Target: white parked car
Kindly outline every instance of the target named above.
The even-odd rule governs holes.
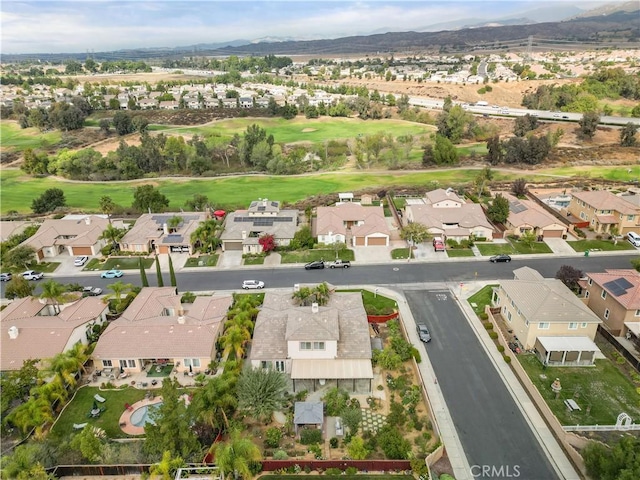
[[[79,256],[75,258],[74,263],[75,266],[84,266],[88,260],[89,257],[87,256]]]
[[[245,289],[260,289],[264,288],[264,282],[255,280],[245,280],[244,282],[243,280],[242,288]]]
[[[338,436],[343,436],[344,434],[343,426],[342,424],[342,420],[340,417],[336,417],[335,422],[335,435]]]
[[[31,270],[29,270],[24,272],[23,271],[22,275],[24,279],[32,281],[39,280],[43,278],[43,273]]]

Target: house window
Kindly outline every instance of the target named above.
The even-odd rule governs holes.
[[[262,369],[266,369],[270,368],[271,364],[271,362],[267,361],[261,361],[261,367]]]
[[[507,317],[510,322],[511,322],[512,317],[511,312],[508,312],[508,313]]]
[[[585,291],[585,298],[589,298],[590,294],[590,293],[589,291]]]
[[[528,328],[529,324],[529,322],[526,318],[525,320],[525,324]]]
[[[515,309],[515,304],[513,300],[511,300],[511,304],[513,308],[514,307]]]
[[[300,350],[311,350],[312,348],[312,342],[300,342]]]
[[[581,328],[586,328],[587,326],[587,322],[582,322],[581,324]]]
[[[640,317],[640,309],[639,309],[635,311],[635,315],[636,317]]]
[[[191,366],[192,367],[200,367],[200,359],[196,358],[185,358],[184,361],[184,366],[187,367]]]
[[[633,221],[635,217],[635,215],[627,215],[627,221]]]
[[[285,370],[285,362],[282,360],[278,360],[274,362],[275,364],[275,370],[279,372],[284,372]]]
[[[593,282],[592,278],[589,278],[588,280],[588,284],[590,287],[593,283]]]
[[[502,311],[503,314],[506,314],[507,310],[507,307],[505,306],[503,306]]]
[[[609,318],[610,313],[609,309],[605,309],[604,314],[604,318],[607,319]]]
[[[113,367],[112,360],[102,360],[103,366],[103,367],[107,368],[108,367]]]
[[[521,312],[518,308],[517,314],[518,312],[518,316],[522,316]]]
[[[574,330],[578,328],[578,323],[576,322],[570,322],[568,327],[570,330]]]
[[[314,350],[325,350],[325,342],[314,342],[313,347]]]
[[[606,299],[607,295],[607,293],[604,289],[601,293],[601,297],[602,299]]]
[[[131,368],[135,368],[136,366],[136,361],[134,360],[127,360],[128,367]]]
[[[541,329],[549,329],[550,324],[548,323],[550,322],[539,322],[539,324],[538,328]]]

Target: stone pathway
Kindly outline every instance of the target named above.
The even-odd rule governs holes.
[[[385,425],[386,421],[386,416],[382,414],[373,412],[371,409],[366,409],[362,408],[362,420],[361,427],[363,431],[368,431],[372,433],[375,433]]]

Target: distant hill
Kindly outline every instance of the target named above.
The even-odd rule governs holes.
[[[207,55],[333,55],[391,53],[437,51],[442,52],[465,52],[480,49],[504,49],[525,46],[529,36],[533,36],[535,42],[547,45],[557,42],[573,42],[576,46],[567,45],[568,49],[587,45],[602,46],[602,41],[622,48],[627,43],[635,48],[640,39],[640,10],[637,0],[618,5],[616,10],[610,13],[599,9],[590,11],[569,20],[558,22],[526,23],[529,19],[502,19],[504,23],[521,22],[515,25],[505,25],[477,26],[454,30],[444,30],[436,32],[393,32],[345,37],[334,39],[295,41],[273,38],[255,43],[245,40],[160,49],[133,49],[110,52],[97,52],[92,54],[95,60],[173,58],[188,54]],[[32,59],[59,61],[70,59],[85,60],[86,53],[71,54],[0,55],[0,61],[8,62]],[[611,10],[612,6],[608,4],[605,9]],[[543,15],[541,8],[537,14]]]

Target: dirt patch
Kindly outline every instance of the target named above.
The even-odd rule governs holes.
[[[104,155],[108,154],[109,152],[117,150],[121,141],[125,141],[127,145],[132,146],[137,146],[141,144],[140,138],[138,134],[133,134],[120,137],[111,137],[100,141],[89,146],[96,151]]]
[[[302,130],[302,133],[310,133],[318,130],[314,128],[306,128]]]

